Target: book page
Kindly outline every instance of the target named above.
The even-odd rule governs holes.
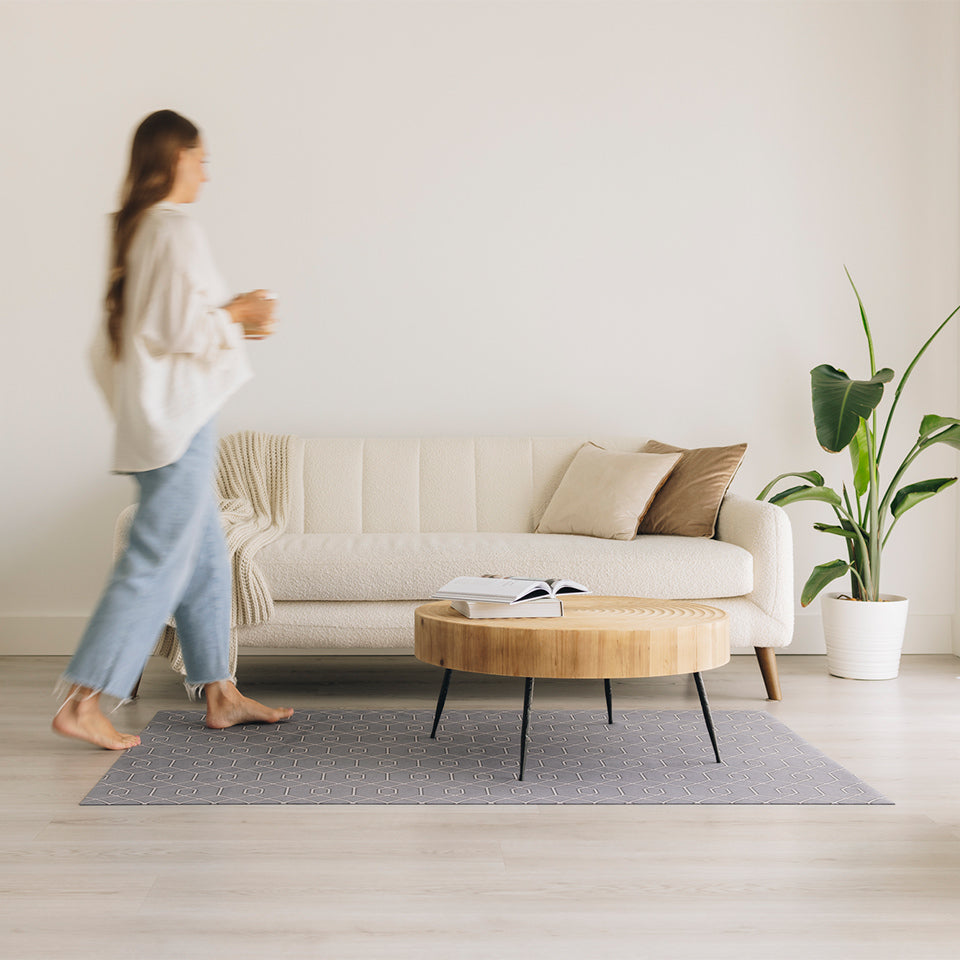
[[[552,595],[557,596],[564,594],[585,593],[590,593],[589,589],[583,585],[570,580],[556,578],[545,581],[551,590]]]
[[[458,577],[446,584],[433,595],[436,599],[458,598],[512,603],[521,598],[535,595],[542,596],[549,593],[549,589],[539,581],[518,581],[512,578],[472,577]],[[530,588],[531,584],[540,586],[541,590],[540,594],[532,594]]]

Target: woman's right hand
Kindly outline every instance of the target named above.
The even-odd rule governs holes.
[[[245,339],[262,340],[274,333],[276,299],[267,289],[258,290],[236,296],[225,308],[230,314],[233,321],[243,326]]]

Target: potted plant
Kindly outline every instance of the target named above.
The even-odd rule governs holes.
[[[811,370],[812,403],[817,440],[831,454],[849,450],[852,475],[840,493],[825,484],[823,476],[817,471],[779,475],[756,498],[783,506],[802,501],[820,501],[832,509],[836,523],[814,523],[814,529],[842,538],[847,558],[816,565],[802,590],[801,604],[806,607],[830,582],[850,573],[850,594],[831,593],[822,598],[822,615],[830,674],[857,679],[889,679],[897,676],[906,621],[907,599],[880,592],[881,555],[899,519],[909,510],[957,482],[957,477],[931,479],[902,485],[905,474],[922,453],[938,443],[960,449],[960,420],[931,414],[923,417],[914,443],[884,485],[881,481],[881,466],[893,417],[905,386],[922,355],[960,309],[955,309],[934,331],[908,365],[896,388],[881,432],[878,427],[878,411],[886,385],[896,378],[893,369],[876,367],[873,338],[863,303],[848,271],[847,276],[856,295],[869,352],[870,380],[854,380],[838,369],[825,363]],[[779,482],[789,478],[805,481],[770,495]]]

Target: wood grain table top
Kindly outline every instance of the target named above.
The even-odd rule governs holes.
[[[697,672],[723,665],[730,657],[727,613],[701,603],[587,595],[564,598],[564,617],[473,620],[456,613],[445,600],[419,606],[415,612],[415,653],[419,660],[450,669],[505,676],[556,678],[616,678],[661,676]]]

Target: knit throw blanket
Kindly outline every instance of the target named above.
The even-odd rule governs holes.
[[[290,511],[288,473],[290,436],[244,431],[220,439],[216,483],[219,505],[232,567],[232,602],[230,644],[230,674],[235,676],[237,660],[237,627],[265,622],[273,615],[274,605],[266,583],[254,560],[256,553],[283,533],[286,528]],[[169,659],[172,667],[182,673],[186,672],[174,625],[168,624],[154,652]]]

